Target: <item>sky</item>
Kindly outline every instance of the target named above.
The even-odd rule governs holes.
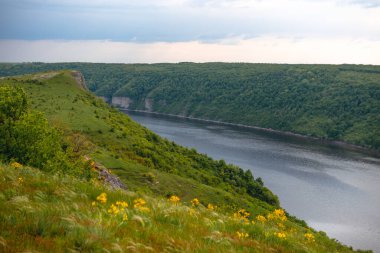
[[[177,62],[189,61],[196,62],[210,62],[215,61],[234,62],[283,63],[309,63],[340,64],[344,63],[380,65],[380,0],[146,0],[0,0],[0,62],[28,62],[32,61],[53,62],[101,62],[136,63]]]

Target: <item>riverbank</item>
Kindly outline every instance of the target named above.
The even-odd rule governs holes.
[[[270,128],[266,128],[241,124],[220,121],[200,118],[180,115],[155,112],[143,110],[135,110],[122,108],[118,108],[119,110],[124,111],[143,113],[155,115],[165,116],[191,120],[203,122],[208,122],[216,124],[225,125],[255,130],[278,135],[291,137],[303,140],[311,141],[323,144],[341,148],[349,150],[363,153],[380,158],[380,150],[376,150],[370,149],[365,147],[342,141],[326,139],[305,135],[300,134],[289,131],[285,131],[277,130]]]

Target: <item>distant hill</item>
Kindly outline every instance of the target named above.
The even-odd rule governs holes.
[[[158,136],[133,121],[126,115],[112,108],[86,90],[80,74],[70,71],[59,71],[0,79],[0,132],[2,136],[0,152],[0,252],[36,251],[41,252],[63,252],[72,251],[93,252],[162,251],[199,252],[351,252],[354,250],[328,238],[323,232],[316,232],[301,221],[282,210],[275,195],[250,173],[223,161],[216,161],[191,149],[184,148]]]
[[[350,65],[308,65],[211,63],[199,64],[191,63],[169,64],[117,64],[61,63],[55,64],[34,63],[30,64],[0,64],[0,76],[19,74],[52,69],[74,69],[83,72],[90,90],[114,103],[128,108],[209,119],[292,132],[330,140],[339,140],[373,149],[380,149],[380,66]]]

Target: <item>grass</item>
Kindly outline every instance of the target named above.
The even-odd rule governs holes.
[[[95,180],[90,183],[68,176],[46,174],[36,169],[24,166],[17,168],[2,164],[0,170],[0,252],[158,252],[352,252],[349,248],[329,239],[324,235],[298,225],[288,220],[281,221],[282,217],[268,212],[262,213],[268,220],[264,222],[259,222],[256,215],[238,215],[208,208],[201,204],[194,206],[188,201],[172,202],[166,198],[154,198],[133,192],[111,191]],[[110,205],[116,205],[117,200],[128,203],[128,208],[117,208],[118,212],[110,213]],[[103,193],[107,194],[105,203],[102,203],[96,198]],[[136,200],[142,198],[147,202],[135,208]],[[307,239],[304,234],[311,234],[313,239]],[[279,233],[286,236],[281,239]],[[269,220],[268,215],[273,217]]]

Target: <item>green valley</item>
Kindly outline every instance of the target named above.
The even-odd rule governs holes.
[[[272,252],[353,252],[352,248],[346,246],[309,227],[302,221],[285,212],[281,207],[277,197],[264,185],[261,179],[236,166],[227,164],[223,160],[217,161],[194,150],[182,147],[157,135],[133,121],[126,115],[113,108],[87,90],[80,73],[73,71],[53,71],[0,79],[0,131],[1,135],[0,160],[0,251],[5,252],[104,252]],[[143,85],[142,92],[133,97],[134,87],[130,79],[129,86],[120,87],[112,93],[103,94],[101,85],[95,87],[93,76],[86,76],[90,89],[96,91],[98,95],[112,95],[118,93],[133,98],[135,108],[139,108],[147,93]],[[104,182],[107,175],[117,175],[127,189],[112,189]],[[0,69],[12,72],[19,66],[37,68],[38,64],[12,66],[4,63]],[[124,65],[135,68],[155,68],[161,65]],[[71,64],[41,65],[45,67],[69,68]],[[160,108],[158,102],[153,102],[153,108]],[[106,174],[101,174],[98,168],[105,168]],[[148,80],[145,87],[150,87],[152,82]],[[154,93],[148,93],[150,98],[155,99]],[[142,78],[148,74],[140,70]],[[99,75],[103,73],[96,68]],[[125,72],[117,72],[124,76]]]

